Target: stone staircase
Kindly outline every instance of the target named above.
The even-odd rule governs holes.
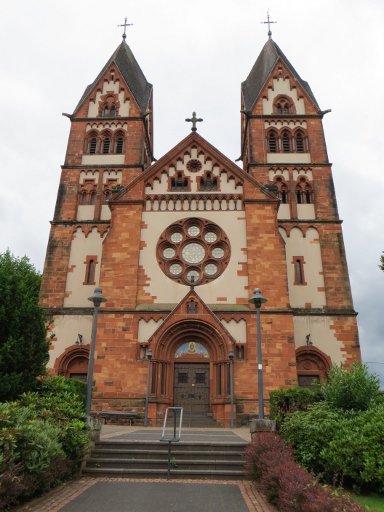
[[[87,475],[100,476],[112,476],[138,478],[162,478],[167,477],[168,459],[168,442],[150,441],[105,440],[96,442],[87,461],[83,473]],[[247,442],[225,443],[199,442],[185,442],[172,443],[170,478],[225,479],[236,480],[245,478],[243,454]]]

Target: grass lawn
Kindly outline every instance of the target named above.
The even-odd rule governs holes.
[[[372,495],[366,495],[368,496],[360,495],[355,495],[354,497],[360,504],[365,505],[367,511],[372,512],[384,512],[384,496]]]

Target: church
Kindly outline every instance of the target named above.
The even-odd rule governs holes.
[[[153,155],[153,90],[124,38],[93,82],[87,87],[72,114],[67,114],[71,127],[48,244],[41,291],[41,304],[48,314],[50,349],[49,373],[86,379],[90,352],[93,306],[89,299],[98,286],[106,299],[98,314],[94,364],[93,411],[130,411],[143,413],[146,402],[149,423],[161,424],[167,407],[179,406],[194,415],[212,417],[219,425],[244,424],[259,411],[258,371],[263,371],[263,393],[267,410],[270,391],[281,387],[308,386],[324,381],[332,364],[350,365],[361,358],[356,317],[352,300],[341,226],[322,124],[324,114],[307,82],[303,80],[270,35],[241,87],[240,119],[241,139],[239,165],[228,158],[197,133],[200,119],[192,113],[189,135],[156,161]],[[256,287],[267,300],[257,312],[250,300]],[[258,362],[258,340],[262,349],[262,362]]]

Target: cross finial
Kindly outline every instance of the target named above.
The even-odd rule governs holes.
[[[268,35],[269,39],[271,38],[272,34],[270,26],[272,24],[277,23],[277,21],[270,21],[270,17],[269,10],[267,12],[267,21],[260,22],[263,24],[268,24]]]
[[[124,23],[117,26],[120,27],[124,27],[124,31],[122,37],[125,41],[126,37],[126,29],[128,26],[132,26],[134,24],[132,23],[127,23],[127,17],[125,17]]]
[[[193,112],[192,114],[192,118],[186,118],[185,121],[187,122],[191,122],[192,124],[191,131],[195,132],[196,130],[197,132],[196,124],[197,122],[201,122],[204,120],[201,118],[197,118],[196,116],[196,112]]]

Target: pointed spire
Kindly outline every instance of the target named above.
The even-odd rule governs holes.
[[[147,111],[152,89],[152,85],[146,79],[130,48],[123,37],[123,40],[112,55],[92,84],[87,87],[74,112],[74,115],[80,107],[86,97],[99,81],[109,67],[113,64],[118,68],[131,92],[143,115]]]
[[[253,108],[278,60],[281,59],[293,75],[299,82],[303,88],[319,110],[320,109],[308,83],[302,79],[277,44],[270,37],[265,44],[247,78],[242,84],[242,91],[244,103],[244,110],[250,112]]]

